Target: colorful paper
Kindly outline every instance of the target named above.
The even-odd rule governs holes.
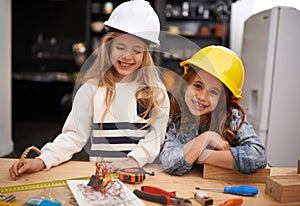
[[[67,183],[75,198],[79,206],[107,206],[111,205],[124,206],[143,206],[145,205],[124,183],[119,180],[114,180],[107,186],[107,190],[104,195],[99,191],[94,190],[92,187],[87,185],[89,181],[87,180],[67,180]]]

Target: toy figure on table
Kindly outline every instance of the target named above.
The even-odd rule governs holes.
[[[110,168],[104,163],[106,162],[96,162],[95,164],[96,168],[95,175],[92,176],[88,184],[90,186],[96,190],[101,192],[103,195],[107,191],[107,187],[112,180],[110,174],[113,173],[113,168],[110,167]]]

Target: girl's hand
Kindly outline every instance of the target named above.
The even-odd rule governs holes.
[[[13,180],[17,180],[15,179],[20,176],[24,173],[31,172],[37,172],[45,168],[45,164],[41,159],[37,158],[33,159],[25,159],[22,166],[19,169],[17,168],[20,160],[19,160],[12,165],[9,170],[9,172]]]
[[[216,145],[216,149],[219,150],[225,150],[223,151],[227,150],[230,150],[230,145],[228,141],[223,138],[225,137],[220,136],[220,138],[218,144]]]
[[[215,148],[215,149],[220,150],[230,150],[230,145],[228,141],[223,138],[225,137],[223,137],[217,133],[216,132],[208,131],[209,132],[205,132],[206,137],[207,136],[209,144]]]

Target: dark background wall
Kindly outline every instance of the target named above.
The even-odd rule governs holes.
[[[64,78],[57,78],[66,73],[72,77],[75,72],[80,70],[80,66],[76,64],[72,49],[72,44],[80,42],[85,43],[87,38],[88,21],[87,16],[89,0],[12,0],[12,129],[14,145],[14,151],[9,157],[20,157],[21,153],[29,146],[36,145],[39,149],[47,142],[52,141],[60,132],[66,117],[69,112],[72,101],[72,94],[74,85],[74,81],[64,80]],[[80,159],[87,159],[84,151],[81,156]]]
[[[73,71],[79,69],[77,65],[75,64],[72,51],[72,44],[75,43],[85,41],[87,33],[86,19],[87,15],[87,0],[82,0],[12,0],[12,68],[13,72],[36,71]]]

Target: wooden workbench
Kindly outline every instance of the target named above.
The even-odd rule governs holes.
[[[224,186],[247,185],[256,186],[259,190],[259,194],[253,197],[243,197],[244,202],[241,206],[251,206],[255,205],[274,206],[278,205],[293,206],[300,205],[300,202],[288,203],[280,203],[273,199],[265,193],[265,184],[261,183],[233,182],[227,182],[218,180],[204,179],[202,177],[202,172],[200,168],[193,169],[190,173],[183,176],[172,176],[164,172],[158,164],[145,167],[145,170],[150,172],[154,171],[156,176],[146,176],[145,181],[141,184],[131,185],[133,184],[126,184],[130,190],[139,189],[141,186],[146,185],[159,187],[168,191],[176,191],[177,197],[187,198],[191,198],[193,205],[200,205],[200,203],[193,199],[194,193],[198,191],[194,187],[219,188],[223,188]],[[19,178],[15,181],[11,179],[8,170],[12,163],[17,159],[0,158],[0,187],[12,186],[19,185],[42,182],[57,180],[72,178],[91,176],[95,171],[94,163],[89,162],[71,161],[65,163],[46,171],[35,173],[26,174]],[[68,201],[71,193],[67,185],[60,187],[53,187],[45,189],[41,189],[15,192],[16,198],[15,203],[23,204],[31,197],[42,197],[50,199],[57,199],[64,205],[71,205]],[[205,191],[214,201],[214,206],[218,206],[221,203],[229,199],[236,197],[236,195],[226,194],[219,192],[209,191]],[[295,174],[298,168],[271,168],[271,176],[276,175]],[[160,205],[146,201],[142,201],[147,205]],[[5,193],[5,195],[10,195],[10,193]]]

